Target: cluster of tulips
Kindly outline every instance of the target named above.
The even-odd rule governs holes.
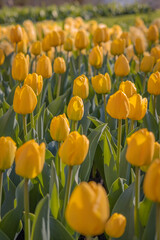
[[[134,233],[132,239],[142,240],[143,231],[140,222],[140,205],[144,197],[156,203],[156,227],[153,238],[160,240],[160,145],[159,141],[160,131],[159,115],[160,75],[160,51],[159,38],[160,20],[155,21],[148,29],[140,18],[136,19],[136,25],[131,27],[129,32],[123,32],[120,26],[116,25],[111,28],[92,20],[86,23],[80,18],[67,18],[63,25],[63,29],[54,22],[48,21],[34,24],[28,20],[21,25],[1,27],[0,59],[1,79],[1,91],[5,90],[6,84],[9,90],[5,91],[3,100],[1,104],[1,120],[13,106],[14,118],[19,129],[20,129],[13,139],[8,134],[0,137],[0,210],[2,205],[3,182],[6,177],[5,170],[8,175],[11,168],[22,179],[24,190],[24,228],[25,240],[38,239],[35,235],[37,220],[36,216],[31,228],[31,217],[29,197],[29,191],[30,182],[34,184],[43,179],[43,168],[45,164],[55,169],[55,180],[51,182],[50,207],[53,217],[62,223],[66,230],[78,240],[79,235],[75,235],[74,231],[90,239],[95,236],[105,233],[106,239],[116,238],[129,239],[126,228],[133,228]],[[132,226],[124,212],[118,211],[112,211],[110,194],[114,181],[109,185],[89,181],[95,167],[93,152],[99,162],[101,157],[95,154],[97,145],[105,144],[108,140],[111,151],[101,155],[106,159],[113,157],[113,166],[110,171],[116,172],[116,179],[122,179],[121,171],[122,155],[125,151],[124,167],[129,169],[129,174],[125,184],[126,190],[134,183],[134,200],[132,204],[134,208],[134,222]],[[51,239],[47,233],[48,226],[42,223],[43,228],[42,239]],[[143,120],[148,111],[150,115],[149,125],[145,124]],[[99,131],[101,126],[104,130],[97,140],[95,133]],[[52,155],[50,164],[45,160],[48,153]],[[159,128],[156,137],[153,132],[154,125]],[[4,109],[7,104],[7,99],[11,99],[8,110]],[[4,218],[0,212],[0,230]],[[43,191],[39,190],[41,198],[45,197]],[[95,124],[96,128],[90,129],[91,122]],[[8,81],[4,80],[7,73]],[[42,132],[45,124],[45,133]],[[139,189],[143,185],[143,191]],[[148,220],[143,227],[147,225]]]

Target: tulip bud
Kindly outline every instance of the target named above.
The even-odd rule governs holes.
[[[50,46],[55,47],[60,46],[61,42],[61,38],[59,33],[57,32],[59,31],[55,31],[55,30],[51,32],[50,35]]]
[[[154,73],[158,71],[159,73],[160,71],[160,59],[158,60],[157,61],[157,62],[154,67],[153,70]]]
[[[0,66],[4,63],[5,59],[5,57],[3,49],[0,48]]]
[[[42,55],[38,60],[37,63],[36,72],[38,75],[42,75],[43,78],[50,78],[52,75],[52,68],[50,59],[46,55]]]
[[[145,50],[144,40],[142,39],[143,38],[137,37],[135,41],[135,47],[137,54],[143,54]]]
[[[27,44],[26,40],[21,40],[23,41],[18,42],[17,47],[17,51],[18,53],[21,52],[25,54],[27,53]]]
[[[137,93],[137,90],[135,84],[132,82],[127,80],[127,81],[124,82],[124,81],[121,82],[119,88],[119,90],[123,91],[127,96],[129,99],[133,94]]]
[[[84,112],[84,107],[83,102],[81,98],[77,96],[73,96],[75,97],[72,97],[68,105],[67,110],[67,114],[69,118],[70,119],[76,121],[78,121],[82,119]]]
[[[12,64],[12,76],[14,80],[23,81],[26,77],[28,74],[28,63],[27,59],[23,53],[18,53],[14,58]]]
[[[15,158],[15,170],[16,174],[22,176],[22,177],[31,179],[37,177],[41,172],[42,171],[45,160],[45,143],[41,143],[40,145],[34,141],[36,140],[31,140],[25,143],[17,150]]]
[[[106,232],[108,236],[115,238],[117,238],[121,237],[124,233],[126,225],[126,217],[121,214],[115,213],[109,218],[109,219],[106,224],[105,227],[105,232]]]
[[[61,57],[57,57],[54,61],[54,66],[53,64],[54,72],[58,74],[62,74],[66,71],[66,67],[65,60]]]
[[[16,149],[16,143],[11,139],[13,138],[7,137],[0,137],[0,147],[1,151],[0,158],[0,170],[3,171],[6,169],[10,168],[12,165],[15,157]]]
[[[126,157],[127,161],[135,166],[142,166],[150,164],[152,160],[154,152],[154,143],[155,141],[154,134],[146,129],[141,129],[129,136],[127,139],[128,149],[127,147]]]
[[[35,41],[37,42],[32,43],[31,48],[31,53],[36,56],[40,55],[42,51],[42,43],[39,41]]]
[[[91,65],[98,69],[99,68],[101,68],[103,63],[103,48],[98,46],[97,46],[95,47],[91,50],[91,51],[89,55],[89,61],[90,65]]]
[[[111,95],[108,101],[106,108],[106,110],[108,113],[112,118],[121,119],[126,119],[128,117],[129,111],[129,101],[125,93],[120,90],[119,90],[112,95]]]
[[[148,40],[152,42],[154,42],[158,40],[159,38],[159,31],[157,26],[156,25],[152,25],[149,27],[148,34]]]
[[[127,76],[129,74],[130,70],[129,62],[128,61],[126,57],[122,54],[122,55],[119,56],[115,63],[114,70],[116,75],[122,77]]]
[[[131,46],[131,40],[128,32],[123,32],[120,37],[120,38],[125,40],[125,45],[127,48],[130,44]]]
[[[80,76],[75,79],[73,85],[73,96],[78,96],[83,99],[86,99],[88,97],[89,93],[89,82],[87,77],[84,74]]]
[[[139,120],[143,119],[143,118],[145,115],[147,110],[147,106],[148,102],[147,98],[143,98],[142,100],[142,96],[138,94],[135,94],[129,98],[130,108],[130,109],[128,117],[129,118],[133,120]]]
[[[150,166],[146,174],[144,179],[143,190],[146,197],[152,201],[160,203],[160,190],[159,192],[160,186],[160,159],[157,159],[153,161],[153,162]]]
[[[56,141],[60,142],[65,140],[69,134],[70,130],[70,128],[68,120],[66,117],[65,113],[63,114],[53,118],[50,125],[50,134],[53,140]]]
[[[37,102],[37,98],[34,92],[30,86],[26,85],[25,85],[21,88],[18,86],[15,91],[14,95],[13,104],[13,108],[16,113],[23,114],[28,114],[33,112],[36,106]]]
[[[93,35],[93,42],[96,44],[100,44],[101,42],[105,42],[109,40],[110,36],[109,37],[109,33],[106,27],[98,27],[95,31]]]
[[[75,47],[80,50],[87,48],[88,44],[89,44],[89,40],[87,34],[85,30],[79,30],[76,35],[75,40]]]
[[[42,49],[44,52],[48,52],[51,48],[50,43],[50,36],[51,35],[47,34],[42,41]]]
[[[125,44],[125,39],[116,39],[112,41],[111,46],[111,51],[112,55],[116,56],[114,55],[120,55],[124,53],[125,46],[126,42]]]
[[[160,72],[155,72],[157,73],[152,73],[149,78],[147,87],[147,91],[151,94],[156,95],[160,95]]]
[[[26,84],[31,87],[37,96],[41,93],[43,85],[43,79],[41,75],[38,75],[35,73],[31,74],[28,74],[28,75],[25,80],[24,83],[25,84]]]
[[[147,73],[147,72],[151,72],[153,68],[154,64],[154,58],[151,56],[144,56],[141,62],[140,68],[142,72]]]
[[[82,182],[77,186],[76,186],[69,200],[66,210],[65,216],[68,223],[75,231],[86,236],[92,236],[101,234],[104,232],[105,224],[109,216],[110,209],[109,208],[109,203],[105,189],[99,184],[97,184],[94,182]]]
[[[156,62],[159,58],[160,60],[160,47],[156,46],[157,47],[153,47],[151,50],[151,56],[153,56],[155,61]]]
[[[22,40],[23,36],[23,34],[22,29],[20,25],[15,25],[17,26],[13,26],[10,31],[10,38],[12,43],[17,43]]]
[[[65,31],[61,30],[58,31],[58,32],[60,36],[60,41],[61,39],[60,45],[63,45],[65,41]]]
[[[95,90],[96,93],[101,94],[109,93],[111,89],[111,81],[110,77],[108,73],[107,73],[104,75],[100,74],[96,76],[91,78],[92,85],[94,90]]]
[[[64,45],[64,50],[70,52],[68,51],[72,51],[73,47],[73,42],[72,38],[69,37],[65,40]]]

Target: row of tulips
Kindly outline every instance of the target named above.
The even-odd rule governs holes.
[[[0,173],[0,201],[2,209],[0,228],[0,234],[6,238],[14,239],[18,230],[19,221],[24,221],[23,228],[26,240],[31,239],[62,239],[63,234],[67,240],[79,238],[80,234],[84,235],[88,239],[104,233],[107,239],[140,239],[147,240],[147,236],[160,240],[160,218],[159,193],[160,185],[158,179],[160,168],[159,119],[160,71],[160,60],[159,33],[158,26],[154,24],[147,29],[142,20],[137,20],[137,31],[141,31],[141,37],[137,37],[132,45],[133,36],[127,32],[121,32],[119,25],[110,29],[103,25],[98,26],[95,21],[87,25],[83,25],[81,21],[75,26],[69,17],[65,22],[63,30],[46,23],[45,36],[41,41],[29,41],[29,34],[19,25],[10,27],[9,39],[15,51],[6,57],[2,46],[0,51],[1,73],[1,86],[2,96],[0,121],[4,127],[1,131],[0,146],[1,150]],[[17,187],[17,193],[12,202],[17,201],[17,206],[5,211],[3,207],[9,200],[3,196],[2,187],[8,177]],[[17,195],[23,185],[24,191],[24,218],[22,218],[22,209],[17,221],[11,221],[11,211],[19,211],[20,200]],[[156,202],[157,208],[156,228],[150,228],[149,221],[156,221],[151,210],[152,202]],[[16,225],[14,231],[8,232],[7,225],[11,222]],[[101,174],[100,182],[105,186],[90,180],[96,180],[96,174]],[[8,132],[8,120],[13,128]],[[151,213],[145,214],[146,209]],[[28,201],[33,198],[34,202]],[[19,176],[18,180],[14,180]]]

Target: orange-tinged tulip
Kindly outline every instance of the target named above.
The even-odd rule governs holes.
[[[34,178],[40,174],[43,168],[45,160],[45,143],[41,143],[40,145],[34,141],[36,140],[31,140],[25,143],[17,150],[15,158],[15,170],[16,174],[22,176],[22,177],[31,179]]]
[[[27,41],[25,40],[21,40],[23,41],[18,42],[17,47],[17,51],[18,53],[21,52],[25,54],[27,53]]]
[[[33,74],[28,74],[28,75],[25,80],[24,83],[25,84],[29,85],[33,90],[37,96],[41,93],[43,85],[43,80],[42,76],[35,73],[31,73]]]
[[[108,73],[104,74],[106,75],[99,74],[94,77],[91,78],[92,85],[94,90],[95,90],[96,93],[101,94],[109,93],[111,89],[111,81],[110,77]]]
[[[160,95],[160,72],[155,72],[157,73],[152,73],[150,77],[149,78],[147,87],[147,91],[151,94],[156,95]]]
[[[105,227],[105,231],[110,237],[117,238],[121,237],[124,233],[126,225],[126,217],[121,214],[115,213],[109,218],[109,219],[106,224]]]
[[[42,43],[42,49],[44,52],[48,52],[51,48],[50,43],[50,35],[48,34],[43,38]]]
[[[74,131],[70,133],[61,146],[59,150],[59,155],[63,163],[64,163],[71,166],[76,165],[80,165],[85,159],[87,155],[89,147],[89,142],[88,138],[84,135],[80,135],[77,131]]]
[[[131,39],[129,33],[130,32],[123,32],[120,37],[120,38],[125,40],[125,44],[127,48],[131,43]]]
[[[54,66],[53,64],[54,72],[58,74],[62,74],[66,71],[66,67],[65,60],[61,57],[57,57],[54,61]]]
[[[135,94],[129,98],[130,108],[129,114],[128,117],[129,118],[133,120],[139,120],[143,119],[143,118],[145,115],[147,111],[147,106],[148,102],[147,98],[142,98],[142,96],[138,94]]]
[[[121,119],[126,119],[128,117],[129,111],[129,107],[130,107],[128,98],[125,93],[120,90],[117,91],[117,92],[110,96],[110,97],[107,104],[106,109],[106,110],[108,113],[112,118]]]
[[[53,30],[50,34],[50,46],[55,47],[60,46],[61,42],[61,38],[59,32],[54,30],[54,32]]]
[[[142,72],[147,73],[147,72],[151,72],[153,68],[154,64],[154,58],[151,56],[144,56],[141,62],[140,68]]]
[[[142,38],[138,37],[137,37],[135,41],[135,47],[137,54],[143,54],[145,50],[145,46],[144,41]]]
[[[120,55],[124,53],[125,46],[126,42],[125,39],[116,39],[112,41],[111,46],[111,51],[112,55],[116,56],[114,55]]]
[[[137,90],[135,84],[133,82],[126,80],[128,81],[123,81],[120,83],[119,90],[123,91],[127,96],[129,99],[133,94],[137,93]]]
[[[104,232],[105,224],[109,216],[110,211],[109,207],[109,203],[105,189],[99,184],[97,184],[94,182],[82,182],[77,186],[76,186],[69,200],[66,210],[65,216],[68,223],[74,230],[86,236],[92,236],[101,234]]]
[[[14,95],[13,104],[13,108],[16,113],[23,114],[28,114],[33,112],[36,106],[37,102],[37,98],[32,88],[26,84],[21,88],[18,86],[15,91]]]
[[[0,170],[3,171],[6,169],[10,168],[12,165],[15,157],[16,149],[16,143],[11,139],[13,138],[7,137],[0,137],[0,148],[1,152],[0,157]]]
[[[70,128],[68,120],[66,117],[65,112],[64,114],[54,117],[51,122],[50,127],[50,134],[53,140],[60,142],[65,140],[69,134],[70,130]]]
[[[157,26],[156,25],[152,25],[149,27],[148,34],[148,40],[154,42],[158,40],[159,38],[159,31]]]
[[[78,121],[82,119],[84,112],[84,107],[83,102],[81,98],[77,96],[73,96],[75,97],[72,97],[68,105],[67,110],[67,114],[69,118],[70,119],[76,121]]]
[[[90,65],[91,65],[98,69],[99,68],[101,68],[103,63],[103,48],[98,46],[98,45],[92,49],[89,55],[89,61]]]
[[[64,45],[64,50],[68,52],[73,50],[73,39],[70,37],[69,37],[65,40]]]
[[[79,30],[76,35],[75,40],[75,47],[80,50],[87,48],[88,44],[89,44],[89,40],[87,34],[85,30]]]
[[[127,76],[129,74],[130,70],[129,62],[128,61],[126,57],[122,54],[122,55],[119,56],[115,63],[114,70],[116,75],[122,77]]]
[[[31,53],[36,56],[40,55],[42,51],[42,43],[39,41],[35,41],[37,42],[32,43],[31,48]]]
[[[63,45],[65,41],[65,37],[66,37],[65,31],[61,30],[58,31],[58,32],[60,36],[60,41],[61,39],[60,45]]]
[[[78,96],[83,99],[86,99],[88,97],[89,93],[89,82],[87,77],[84,74],[80,76],[75,79],[73,85],[73,96]]]
[[[18,53],[14,58],[12,64],[12,76],[14,80],[23,81],[24,81],[24,80],[28,74],[29,66],[27,58],[22,52]]]
[[[160,60],[160,47],[158,46],[154,47],[151,49],[151,56],[153,56],[155,60],[155,63],[159,58]]]
[[[101,42],[105,42],[109,40],[109,38],[110,38],[108,29],[105,27],[98,27],[95,31],[93,35],[93,42],[96,44],[100,44]]]
[[[13,26],[10,31],[10,38],[12,43],[17,43],[22,40],[23,36],[23,34],[22,29],[20,25],[15,25],[17,26]]]
[[[46,55],[42,55],[38,60],[37,63],[36,72],[38,75],[42,75],[43,78],[50,78],[52,75],[52,67],[50,59]]]
[[[141,129],[139,130],[131,135],[131,136],[127,138],[127,142],[128,146],[126,154],[126,158],[128,162],[129,162],[135,166],[139,166],[149,165],[151,162],[153,157],[154,151],[154,146],[155,138],[153,133],[148,131],[147,129]]]

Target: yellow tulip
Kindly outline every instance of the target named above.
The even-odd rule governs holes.
[[[73,49],[73,39],[69,37],[65,40],[64,45],[64,50],[69,52],[70,51],[74,50]]]
[[[18,53],[21,52],[25,54],[27,53],[27,41],[25,40],[21,40],[23,41],[18,42],[17,47],[17,51]]]
[[[130,109],[128,117],[129,118],[133,120],[139,120],[143,119],[143,118],[145,115],[147,110],[147,106],[148,102],[147,98],[143,98],[142,100],[142,96],[138,94],[135,94],[129,98],[130,108]]]
[[[36,56],[40,55],[42,51],[42,43],[39,41],[35,41],[37,42],[32,43],[31,48],[31,53]]]
[[[159,73],[160,71],[160,59],[158,59],[157,62],[154,67],[153,70],[154,73],[158,71]]]
[[[144,40],[142,39],[143,38],[137,37],[135,41],[135,47],[137,54],[143,54],[145,50]]]
[[[66,38],[65,34],[65,31],[61,30],[58,31],[58,32],[60,36],[60,41],[61,39],[60,45],[63,45],[65,41],[65,36]]]
[[[152,71],[154,64],[154,58],[151,56],[144,56],[141,62],[140,68],[142,72],[147,73],[148,72],[152,72]]]
[[[54,61],[54,66],[53,64],[54,72],[58,74],[63,74],[66,70],[66,66],[64,58],[60,57],[57,57]]]
[[[133,94],[137,93],[137,90],[135,84],[133,82],[126,80],[128,81],[123,81],[120,83],[119,90],[123,91],[127,96],[129,99]]]
[[[12,64],[12,76],[14,80],[23,81],[24,81],[24,80],[28,74],[29,67],[27,58],[24,54],[20,52],[20,53],[17,54],[14,58]]]
[[[153,160],[158,159],[156,158],[160,158],[160,143],[156,142],[155,141],[154,147],[154,151]]]
[[[98,46],[98,45],[92,49],[89,55],[89,61],[90,65],[91,65],[98,69],[99,68],[101,68],[103,63],[103,48]]]
[[[115,63],[114,70],[116,75],[122,77],[127,76],[129,74],[130,70],[129,62],[128,61],[126,57],[122,54],[122,55],[119,56]]]
[[[160,60],[160,47],[158,46],[154,47],[151,49],[151,56],[153,56],[155,61],[156,62],[159,58]]]
[[[92,85],[94,90],[95,90],[96,93],[101,94],[109,93],[111,89],[111,81],[110,77],[108,73],[104,74],[106,75],[99,74],[96,76],[91,78]]]
[[[81,98],[77,96],[73,96],[75,97],[72,97],[68,105],[67,110],[67,114],[69,118],[70,119],[76,121],[78,121],[82,119],[84,112],[84,107],[83,102]]]
[[[16,113],[23,114],[28,114],[33,112],[36,106],[37,102],[37,98],[34,92],[31,87],[25,84],[21,89],[19,86],[18,86],[15,91],[14,95],[13,104],[13,108]]]
[[[37,75],[36,73],[31,73],[33,74],[28,74],[28,75],[25,80],[24,83],[25,84],[29,85],[33,90],[37,96],[41,93],[43,86],[43,79],[41,75]]]
[[[120,90],[119,90],[112,95],[111,95],[108,101],[106,108],[106,110],[108,113],[112,118],[121,119],[126,119],[128,117],[129,111],[129,107],[130,107],[128,98],[125,93]]]
[[[109,38],[110,38],[108,29],[105,27],[98,27],[95,31],[93,35],[93,42],[96,44],[100,44],[101,42],[105,42],[109,40]]]
[[[17,43],[22,40],[23,36],[23,34],[22,29],[20,25],[15,25],[17,26],[13,26],[10,31],[10,38],[12,43]]]
[[[116,39],[112,41],[111,46],[111,51],[112,55],[116,56],[114,55],[120,55],[124,53],[125,46],[126,42],[125,39]]]
[[[141,129],[139,130],[131,135],[131,136],[127,138],[127,142],[128,146],[126,154],[126,158],[128,162],[129,162],[135,166],[139,166],[149,165],[151,162],[153,157],[154,151],[154,143],[155,141],[154,134],[146,129]]]
[[[108,236],[115,238],[117,238],[121,237],[124,233],[126,225],[126,217],[121,214],[115,213],[109,218],[109,219],[106,224],[105,227],[105,232],[106,232]]]
[[[160,95],[160,72],[157,71],[157,72],[151,74],[148,81],[147,90],[150,94],[156,95]]]
[[[89,93],[89,82],[87,77],[84,74],[80,76],[75,79],[73,85],[73,96],[78,96],[83,99],[86,99],[88,97]]]
[[[13,138],[7,137],[0,137],[0,148],[1,152],[0,157],[0,170],[3,171],[6,169],[10,168],[12,165],[15,157],[16,149],[16,143],[11,139]]]
[[[154,42],[158,40],[159,38],[159,31],[157,26],[156,25],[152,25],[149,27],[148,34],[148,40]]]
[[[5,57],[3,49],[0,48],[0,66],[4,63],[5,59]]]
[[[76,186],[69,200],[66,210],[65,216],[68,223],[75,231],[86,236],[92,236],[101,234],[104,232],[105,224],[110,215],[109,203],[105,189],[99,184],[97,184],[94,182],[82,182],[77,186]]]
[[[87,34],[85,30],[79,30],[76,35],[75,40],[75,47],[80,50],[87,48],[88,44],[89,44],[89,40]]]
[[[87,155],[89,147],[89,142],[88,138],[84,135],[80,135],[77,131],[74,131],[70,133],[61,146],[59,150],[59,155],[63,163],[64,163],[71,166],[76,165],[80,165],[85,159]]]
[[[34,141],[36,140],[31,140],[25,143],[17,150],[15,158],[15,170],[16,174],[22,176],[22,177],[31,179],[34,178],[40,174],[43,168],[45,160],[45,143],[41,143],[40,145]]]
[[[61,38],[59,33],[57,32],[59,31],[55,31],[55,30],[51,32],[50,35],[50,46],[55,47],[60,46],[61,42]]]
[[[127,48],[130,44],[131,46],[131,39],[129,33],[130,32],[123,32],[120,37],[120,38],[125,40],[125,45]]]
[[[53,140],[56,141],[60,142],[65,140],[69,134],[70,130],[70,128],[69,124],[68,119],[67,119],[65,114],[63,114],[53,118],[50,125],[50,134]]]
[[[38,75],[42,75],[43,78],[50,78],[52,75],[52,67],[50,59],[46,55],[42,55],[38,60],[37,63],[36,72]]]
[[[48,52],[51,48],[50,43],[50,35],[48,34],[43,38],[42,43],[42,49],[44,52]]]

